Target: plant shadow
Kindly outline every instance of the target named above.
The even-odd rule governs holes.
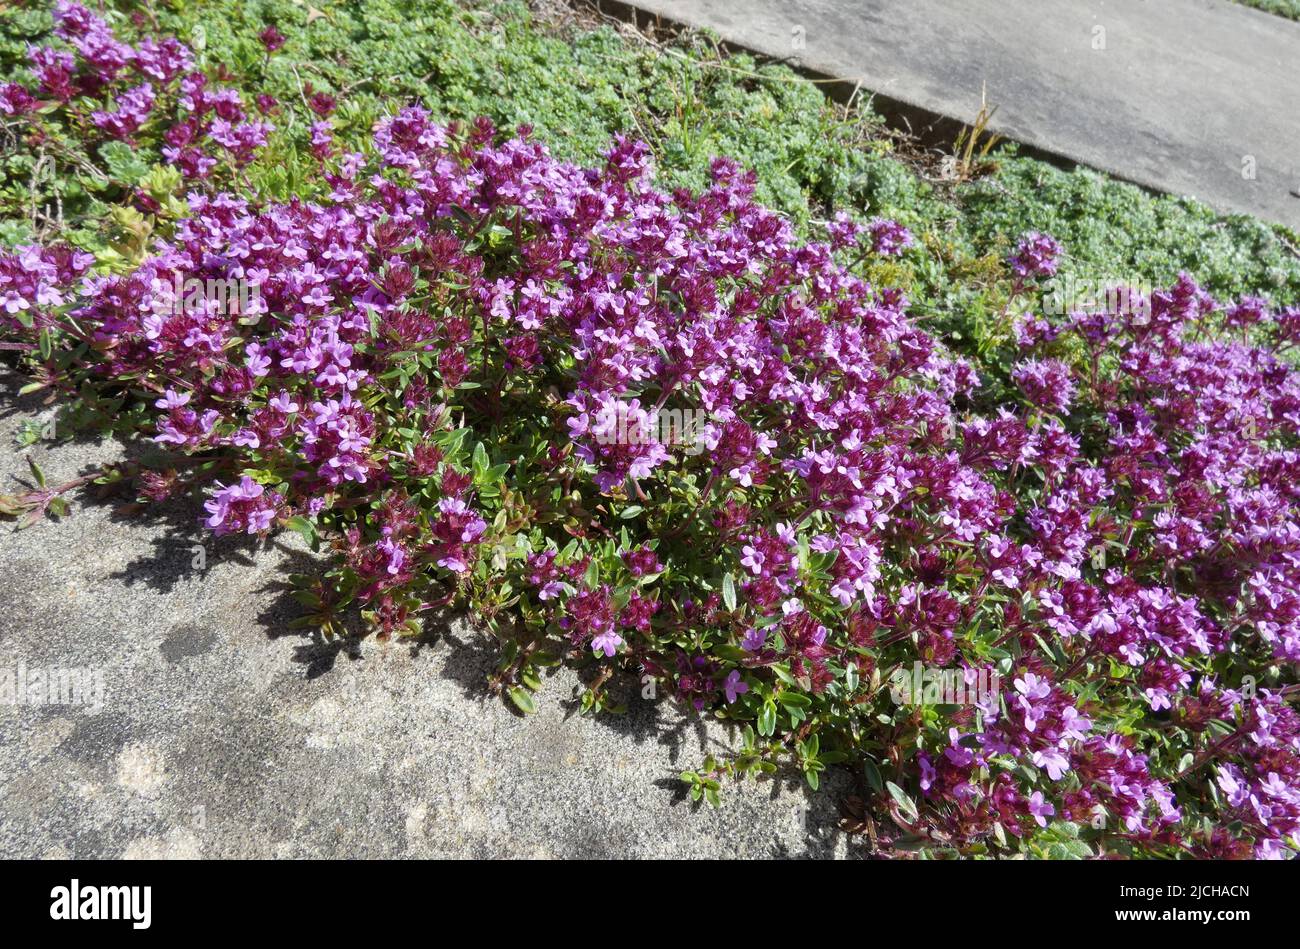
[[[330,676],[352,662],[366,662],[364,622],[355,608],[343,616],[345,634],[328,639],[317,629],[294,625],[302,613],[288,574],[318,575],[329,557],[273,537],[263,541],[244,535],[215,536],[202,525],[202,497],[195,491],[158,503],[140,505],[122,485],[105,488],[90,483],[76,490],[75,504],[104,508],[113,523],[147,524],[164,532],[150,541],[152,549],[108,575],[108,579],[166,594],[201,577],[208,563],[253,568],[261,555],[276,555],[276,577],[253,591],[262,605],[255,620],[270,640],[292,640],[292,658],[307,680]],[[654,785],[669,795],[672,807],[684,804],[694,810],[706,805],[692,801],[677,772],[697,766],[709,754],[723,760],[739,743],[739,726],[714,720],[666,695],[646,696],[634,669],[616,673],[604,686],[624,712],[591,715],[595,722],[637,745],[654,743],[665,750],[670,765]],[[490,699],[512,714],[520,714],[509,701],[493,694],[488,682],[500,656],[496,638],[471,615],[445,610],[427,615],[421,635],[393,641],[392,646],[408,649],[413,657],[435,647],[439,652],[439,674],[456,682],[464,696],[482,704]],[[17,375],[0,366],[0,420],[23,416],[43,416],[52,410],[39,393],[17,397]],[[545,670],[548,688],[571,686],[571,694],[561,700],[565,721],[581,713],[581,681],[594,675],[594,663],[579,664]],[[169,454],[145,438],[117,439],[121,460],[153,468],[165,462]],[[801,774],[785,765],[775,773],[759,777],[775,800],[783,791],[806,791]],[[53,453],[70,444],[99,444],[105,437],[94,433],[70,433],[44,448]],[[87,463],[78,474],[92,474],[98,466]]]

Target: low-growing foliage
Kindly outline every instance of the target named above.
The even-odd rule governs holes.
[[[1043,315],[1040,294],[1068,261],[1062,246],[979,188],[1063,188],[1075,199],[1108,192],[1100,179],[1017,164],[971,186],[959,239],[931,226],[941,213],[794,220],[765,204],[760,175],[719,157],[687,187],[661,188],[648,143],[617,135],[596,161],[553,155],[533,129],[501,134],[488,118],[441,123],[424,107],[299,88],[303,111],[260,98],[292,36],[261,23],[259,45],[231,40],[246,87],[140,22],[133,46],[76,3],[60,3],[50,52],[33,54],[36,76],[2,89],[7,134],[103,162],[104,191],[84,196],[87,221],[110,202],[114,243],[82,251],[52,238],[0,254],[0,338],[40,389],[66,397],[84,424],[147,434],[168,451],[167,464],[106,470],[151,502],[201,490],[206,525],[216,533],[297,530],[332,557],[323,574],[296,578],[304,625],[340,635],[352,610],[379,636],[417,635],[443,606],[470,608],[501,647],[493,686],[528,714],[546,668],[568,662],[587,672],[586,711],[617,711],[611,684],[620,674],[739,728],[736,752],[681,775],[695,798],[719,802],[726,780],[796,767],[814,789],[832,765],[861,775],[866,799],[852,818],[885,851],[942,854],[1285,856],[1300,846],[1300,722],[1290,704],[1300,652],[1300,512],[1295,486],[1300,386],[1289,352],[1300,339],[1300,309],[1249,295],[1229,301],[1149,260],[1166,285]],[[1200,210],[1133,195],[1131,227],[1199,232]],[[0,501],[26,523],[66,512],[68,485],[49,485],[35,468],[33,490]],[[672,105],[679,147],[694,156],[698,86],[685,83]],[[1057,237],[1088,244],[1089,221],[1061,201],[1040,212]],[[1272,229],[1237,221],[1280,265],[1279,291],[1295,287]],[[1221,289],[1259,275],[1246,258],[1210,266]]]
[[[1263,11],[1295,20],[1300,20],[1300,0],[1236,0],[1236,1]]]

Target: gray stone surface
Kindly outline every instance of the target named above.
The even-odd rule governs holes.
[[[485,694],[484,677],[491,664],[484,635],[460,618],[429,642],[324,644],[287,627],[297,610],[278,582],[285,571],[311,570],[316,563],[294,534],[260,550],[237,540],[206,541],[207,570],[193,570],[195,509],[182,504],[158,514],[128,516],[79,493],[71,517],[14,533],[11,521],[0,524],[0,672],[53,667],[96,669],[104,677],[103,707],[0,705],[0,857],[710,857],[827,856],[861,852],[834,827],[842,776],[816,796],[787,780],[736,787],[720,811],[692,806],[675,777],[726,741],[723,729],[637,699],[626,717],[583,718],[571,707],[576,679],[561,671],[538,697],[539,713],[525,720]],[[31,399],[13,400],[13,379],[0,378],[0,492],[13,493],[28,470],[13,438],[23,420],[47,417]],[[121,454],[122,445],[92,442],[30,448],[55,484]]]
[[[795,58],[806,67],[932,114],[970,122],[980,110],[982,87],[998,109],[992,128],[1009,138],[1159,190],[1198,197],[1220,211],[1238,211],[1300,228],[1300,142],[1300,24],[1222,0],[633,0],[633,6],[681,24],[715,29],[725,41],[779,58]],[[1253,156],[1256,177],[1242,177],[1246,156]]]

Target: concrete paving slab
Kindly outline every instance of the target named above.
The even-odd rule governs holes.
[[[577,679],[563,671],[547,682],[534,717],[522,718],[486,694],[485,677],[493,661],[484,636],[462,617],[452,617],[430,643],[320,642],[288,627],[298,610],[281,585],[285,572],[317,568],[318,562],[291,532],[263,550],[236,539],[213,540],[197,530],[197,507],[183,503],[151,514],[127,516],[78,494],[71,517],[20,531],[0,522],[0,675],[29,677],[33,670],[85,670],[101,677],[103,687],[64,704],[0,704],[0,858],[574,857],[603,858],[829,857],[861,854],[862,846],[836,830],[836,801],[849,788],[842,772],[814,796],[792,778],[736,787],[720,811],[690,804],[675,776],[727,742],[723,728],[634,696],[626,717],[583,718],[572,709]],[[11,381],[0,380],[0,491],[13,493],[28,468],[13,439],[22,422],[50,416],[30,398],[15,401]],[[68,480],[124,452],[118,443],[89,442],[31,447],[54,484]],[[196,569],[196,543],[204,544],[205,569]]]
[[[679,24],[714,30],[727,42],[854,83],[919,113],[970,122],[980,111],[982,88],[998,110],[991,128],[1007,138],[1154,189],[1198,198],[1221,212],[1243,212],[1300,229],[1300,24],[1223,0],[635,0],[632,6]]]

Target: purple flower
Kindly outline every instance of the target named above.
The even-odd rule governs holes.
[[[737,670],[733,669],[728,674],[723,684],[723,691],[728,704],[734,703],[739,695],[746,694],[749,690],[749,686],[741,678],[740,674]]]
[[[278,50],[285,44],[286,40],[285,36],[273,25],[269,25],[259,33],[258,37],[268,53],[272,53]]]
[[[156,99],[153,85],[146,82],[117,96],[117,108],[116,112],[94,111],[90,117],[94,124],[116,138],[123,139],[130,139],[150,117]]]
[[[263,533],[268,530],[277,515],[282,499],[276,492],[267,492],[262,485],[245,475],[237,483],[227,486],[217,482],[212,497],[203,505],[209,514],[205,524],[219,535],[241,531],[251,534]]]
[[[1069,759],[1057,748],[1047,748],[1034,752],[1032,756],[1033,764],[1047,771],[1051,780],[1060,780],[1069,766]]]
[[[624,643],[622,639],[612,628],[599,633],[592,638],[591,643],[594,653],[599,654],[603,653],[607,658],[615,655],[618,646]]]
[[[908,229],[891,220],[880,218],[872,219],[868,228],[873,252],[882,256],[900,256],[906,248],[913,246],[914,238]]]
[[[1031,232],[1022,238],[1008,261],[1014,274],[1022,280],[1055,275],[1059,258],[1062,253],[1061,245],[1051,237],[1038,232]]]
[[[1028,360],[1020,363],[1012,370],[1012,378],[1032,403],[1056,414],[1065,414],[1070,406],[1075,388],[1070,367],[1059,360],[1045,359],[1041,360]]]
[[[1028,810],[1039,827],[1045,827],[1047,823],[1047,818],[1053,816],[1056,812],[1054,806],[1044,800],[1043,794],[1039,791],[1035,791],[1030,796],[1028,803]]]

